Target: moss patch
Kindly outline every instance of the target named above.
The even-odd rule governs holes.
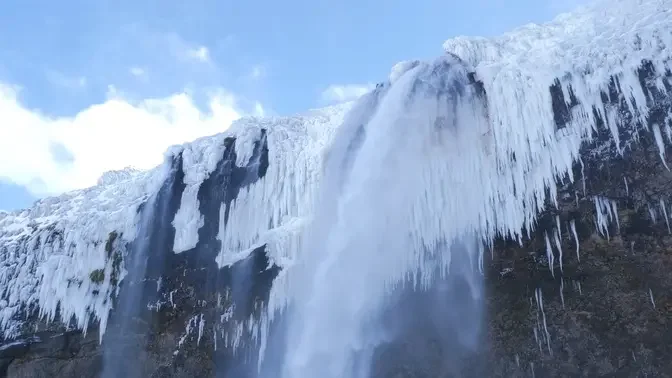
[[[108,258],[111,257],[115,240],[119,237],[116,231],[112,231],[109,235],[105,246],[105,250],[107,254]]]
[[[112,256],[112,270],[110,280],[110,282],[112,286],[116,286],[118,284],[120,272],[121,268],[122,258],[121,252],[117,251],[116,250]]]
[[[97,269],[93,271],[89,275],[91,282],[99,284],[103,282],[105,278],[105,274],[103,269]]]

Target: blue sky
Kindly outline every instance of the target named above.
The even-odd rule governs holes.
[[[444,0],[305,0],[301,1],[157,0],[135,1],[29,0],[5,4],[0,15],[0,117],[0,198],[0,209],[14,209],[29,206],[34,198],[90,185],[104,170],[135,166],[146,169],[158,163],[166,146],[224,130],[233,119],[248,114],[287,114],[348,99],[362,92],[369,85],[383,80],[396,62],[414,58],[429,58],[441,54],[442,41],[457,35],[493,36],[529,22],[546,22],[560,12],[570,10],[577,1],[501,0],[479,0],[452,2]]]

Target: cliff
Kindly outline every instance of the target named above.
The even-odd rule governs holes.
[[[424,291],[402,290],[399,301],[382,316],[398,330],[393,337],[381,341],[372,354],[372,377],[505,376],[669,376],[670,299],[670,204],[667,194],[672,178],[666,158],[672,153],[672,22],[670,1],[621,1],[562,16],[545,26],[530,25],[496,39],[456,38],[445,43],[446,56],[429,63],[415,62],[398,66],[388,80],[358,102],[286,118],[251,118],[238,121],[228,132],[168,150],[164,164],[149,172],[128,171],[106,175],[95,187],[39,201],[30,209],[0,215],[0,341],[0,372],[10,377],[193,376],[256,377],[259,349],[271,351],[264,359],[277,360],[274,343],[282,343],[283,310],[302,293],[292,288],[292,274],[306,257],[300,252],[304,230],[313,219],[325,175],[341,147],[354,160],[367,149],[360,140],[371,136],[388,99],[403,85],[409,85],[406,107],[393,111],[401,117],[419,109],[415,100],[428,98],[455,113],[462,103],[474,104],[477,115],[462,128],[437,127],[455,137],[419,164],[427,170],[392,172],[420,189],[429,202],[418,205],[438,221],[415,220],[408,228],[422,238],[476,230],[485,242],[477,263],[484,279],[482,321],[456,311],[459,321],[446,322],[435,310],[444,295],[437,286]],[[461,332],[446,325],[477,326],[478,341],[474,349],[451,349],[445,339]],[[426,195],[439,182],[436,177],[455,179],[451,199]],[[382,152],[399,150],[400,163],[388,162],[390,169],[416,167],[402,162],[424,152],[379,145]]]

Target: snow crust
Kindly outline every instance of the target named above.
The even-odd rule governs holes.
[[[551,104],[549,87],[556,78],[560,79],[565,99],[569,104],[571,91],[580,104],[574,109],[574,117],[578,123],[582,123],[582,136],[589,134],[597,116],[606,120],[617,149],[621,150],[618,129],[622,121],[617,108],[602,105],[601,92],[608,93],[607,87],[611,76],[616,76],[631,113],[645,125],[648,112],[646,95],[639,81],[637,69],[648,59],[659,74],[669,70],[672,44],[672,0],[598,0],[593,4],[559,16],[553,21],[544,25],[530,24],[498,37],[490,39],[479,37],[457,37],[444,42],[444,51],[457,55],[473,68],[483,82],[488,98],[492,125],[504,125],[494,129],[499,144],[515,150],[518,143],[528,142],[520,139],[520,129],[537,128],[533,141],[542,146],[552,126],[553,116],[549,117]],[[655,84],[664,91],[663,77],[659,77]],[[662,140],[657,130],[656,140]],[[592,113],[593,106],[597,111],[597,115]]]
[[[403,61],[396,64],[392,67],[390,74],[388,79],[390,83],[396,82],[403,74],[419,65],[421,61],[415,60],[411,60],[407,61]]]
[[[97,186],[105,186],[113,184],[124,181],[130,179],[141,172],[141,171],[131,167],[127,167],[123,169],[105,172],[97,181]]]

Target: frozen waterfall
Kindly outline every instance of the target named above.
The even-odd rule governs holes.
[[[641,215],[623,217],[623,212],[647,208],[653,224],[669,235],[669,192],[649,199],[647,181],[636,171],[652,147],[654,159],[646,177],[668,172],[672,129],[672,52],[672,0],[601,0],[594,5],[542,25],[528,25],[496,38],[455,37],[444,43],[445,56],[426,62],[412,60],[396,64],[386,81],[358,101],[283,117],[243,117],[222,133],[167,150],[165,163],[149,172],[124,171],[105,175],[97,186],[38,201],[33,208],[0,215],[0,341],[31,340],[38,327],[97,333],[103,348],[104,376],[165,374],[168,368],[236,378],[361,378],[388,376],[385,365],[413,354],[440,359],[441,371],[479,376],[481,365],[463,365],[474,354],[482,358],[483,346],[503,345],[511,339],[498,335],[486,345],[483,325],[508,328],[509,322],[485,321],[484,296],[506,302],[500,294],[483,292],[484,249],[498,257],[498,241],[516,242],[559,282],[561,310],[572,308],[566,279],[574,261],[592,261],[588,223],[595,223],[596,237],[615,242]],[[556,324],[541,322],[515,346],[544,343],[543,353],[554,351]],[[548,374],[535,358],[516,354],[506,362],[539,375]],[[641,298],[659,312],[664,307],[663,288],[647,285]],[[552,298],[535,287],[536,308],[551,321]],[[421,334],[430,338],[432,350],[423,350],[413,338]],[[570,281],[581,296],[590,290],[579,281]],[[613,177],[626,196],[605,185]],[[631,240],[628,257],[643,256]],[[122,365],[132,358],[142,363]]]
[[[491,148],[483,102],[474,86],[469,83],[466,69],[455,57],[445,56],[433,62],[419,64],[402,74],[393,84],[381,86],[360,100],[340,127],[324,164],[324,174],[313,218],[301,247],[302,260],[294,269],[288,283],[291,300],[286,313],[288,326],[286,345],[280,369],[283,378],[367,378],[369,374],[372,352],[395,331],[382,327],[382,318],[403,288],[428,289],[447,275],[457,275],[465,285],[465,297],[475,304],[482,297],[481,276],[478,270],[479,256],[482,252],[481,214],[490,165],[482,164]],[[472,310],[462,318],[450,316],[464,304],[439,303],[446,299],[438,297],[436,308],[446,312],[445,319],[456,322],[455,327],[475,330],[457,341],[465,348],[475,348],[481,318],[480,305],[468,305]]]

